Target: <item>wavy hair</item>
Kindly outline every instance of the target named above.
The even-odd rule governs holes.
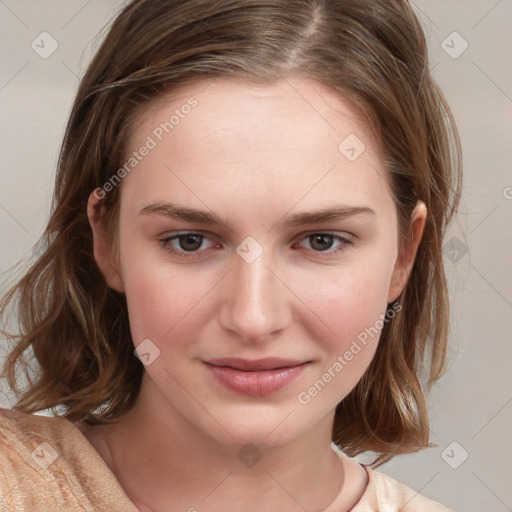
[[[462,170],[460,141],[450,109],[430,70],[426,40],[420,23],[407,0],[132,0],[114,20],[81,81],[68,123],[58,162],[51,216],[42,238],[44,250],[20,280],[4,296],[0,304],[2,318],[16,318],[19,333],[4,332],[11,346],[3,371],[11,387],[18,394],[15,409],[29,413],[62,407],[60,414],[72,421],[83,420],[93,425],[118,421],[132,406],[139,391],[144,367],[133,351],[125,296],[108,287],[93,258],[92,233],[85,210],[89,194],[109,180],[123,164],[128,138],[140,112],[160,95],[198,79],[237,76],[262,85],[293,75],[309,77],[335,89],[363,113],[381,145],[398,214],[401,244],[410,236],[410,218],[417,200],[424,201],[429,215],[410,277],[399,299],[401,310],[382,330],[376,354],[360,382],[336,408],[332,440],[350,456],[369,451],[376,452],[375,466],[400,453],[414,452],[429,446],[429,420],[420,376],[425,370],[427,389],[445,372],[449,313],[448,295],[441,247],[447,227],[457,209],[461,188]],[[120,185],[103,197],[105,220],[112,238],[116,238]],[[29,385],[20,391],[18,383],[21,368],[29,377]],[[35,368],[26,354],[31,351],[36,361]]]

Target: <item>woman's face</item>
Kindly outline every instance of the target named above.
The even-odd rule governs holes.
[[[400,294],[398,256],[397,214],[377,145],[354,109],[331,90],[310,79],[292,78],[271,85],[257,86],[233,79],[219,79],[186,87],[153,105],[139,121],[133,134],[122,184],[119,232],[118,288],[126,293],[133,341],[145,366],[146,375],[164,407],[196,429],[224,443],[238,446],[249,441],[259,446],[275,445],[292,439],[323,421],[332,422],[335,407],[358,383],[375,352],[387,305]]]

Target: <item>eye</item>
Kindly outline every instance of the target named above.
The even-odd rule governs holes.
[[[348,238],[330,233],[312,233],[304,237],[301,241],[308,241],[311,249],[315,252],[320,253],[327,253],[329,256],[349,249],[349,248],[352,243]],[[339,242],[334,250],[330,250],[336,241]]]
[[[187,232],[165,237],[159,241],[163,248],[168,252],[178,257],[192,257],[199,254],[209,248],[221,246],[211,240],[204,234],[193,232]],[[332,256],[342,252],[348,250],[353,242],[346,237],[330,233],[320,233],[312,233],[307,235],[293,245],[299,245],[305,241],[310,246],[305,248],[319,254],[325,254],[325,257]],[[209,241],[210,245],[204,246],[204,241]]]
[[[188,232],[171,236],[160,240],[160,242],[165,249],[172,254],[182,257],[186,257],[200,252],[201,246],[204,250],[206,247],[202,247],[205,240],[209,240],[204,234]]]

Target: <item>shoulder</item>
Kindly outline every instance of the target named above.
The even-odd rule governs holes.
[[[0,409],[0,460],[2,469],[9,467],[13,468],[17,467],[27,469],[32,466],[37,469],[44,466],[49,467],[59,456],[65,446],[67,438],[74,440],[76,427],[66,419],[36,415],[32,415],[8,409]]]
[[[14,441],[29,440],[38,440],[52,438],[58,439],[62,438],[74,428],[73,424],[63,418],[50,417],[39,415],[33,415],[10,409],[0,408],[0,442],[4,443],[10,440]]]
[[[452,512],[442,505],[423,496],[414,490],[386,475],[370,468],[366,467],[368,475],[368,483],[365,491],[360,500],[350,512],[372,512],[375,510],[399,510],[402,512]]]
[[[73,510],[80,511],[107,510],[96,506],[106,496],[116,495],[122,499],[123,495],[117,482],[95,450],[76,427],[74,424],[63,418],[26,414],[15,410],[0,409],[0,511],[6,506],[8,510]]]
[[[75,426],[63,418],[48,417],[39,415],[32,415],[8,409],[0,409],[0,467],[4,473],[29,472],[51,466],[59,456],[65,446],[66,438],[72,434]]]
[[[0,497],[5,503],[22,510],[31,506],[37,507],[40,503],[35,498],[34,491],[39,488],[44,494],[44,489],[52,489],[54,479],[51,471],[43,471],[54,463],[62,447],[62,441],[70,424],[58,419],[26,414],[8,409],[0,409]],[[58,506],[49,495],[46,499],[53,506]]]

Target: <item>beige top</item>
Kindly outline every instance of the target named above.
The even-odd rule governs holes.
[[[111,471],[96,450],[74,424],[63,418],[29,415],[6,409],[0,409],[0,512],[38,511],[139,512],[129,499]],[[450,512],[447,508],[427,499],[389,477],[365,466],[369,478],[364,494],[350,512]],[[325,512],[340,512],[336,499]]]

